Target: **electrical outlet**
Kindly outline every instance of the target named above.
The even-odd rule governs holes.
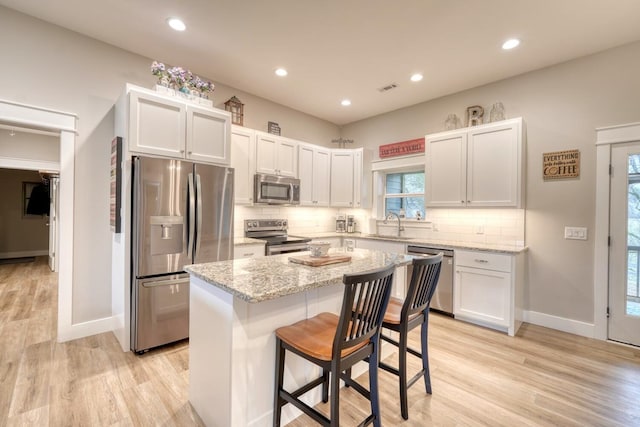
[[[484,226],[482,225],[479,225],[475,226],[475,234],[484,234]]]
[[[574,240],[587,240],[588,234],[586,227],[575,227],[565,226],[564,233],[564,238]]]
[[[439,231],[439,225],[436,223],[432,223],[432,230],[436,232]]]

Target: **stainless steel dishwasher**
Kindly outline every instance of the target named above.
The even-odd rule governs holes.
[[[433,297],[431,301],[430,308],[435,311],[443,313],[453,317],[453,259],[454,251],[450,249],[444,249],[431,247],[408,245],[407,252],[410,255],[435,255],[441,252],[443,253],[443,259],[438,283]],[[407,268],[406,280],[407,290],[409,285],[412,273],[412,268],[410,264]]]

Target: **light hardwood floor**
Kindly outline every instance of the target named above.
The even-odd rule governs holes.
[[[409,391],[410,420],[404,422],[400,417],[396,377],[380,371],[383,426],[640,426],[640,350],[576,336],[531,325],[524,325],[515,337],[432,314],[430,333],[430,354],[433,395],[425,395],[422,383],[415,384]],[[188,403],[188,344],[183,342],[152,351],[142,356],[122,352],[113,335],[109,333],[61,344],[55,342],[56,318],[56,276],[48,271],[45,258],[38,258],[35,263],[0,265],[0,426],[202,426],[201,422]],[[350,390],[343,389],[341,396],[341,415],[344,426],[357,424],[367,408],[367,402]],[[290,427],[313,426],[314,422],[303,416],[291,423]],[[412,336],[414,346],[418,345],[417,329]],[[418,369],[417,359],[410,369]]]

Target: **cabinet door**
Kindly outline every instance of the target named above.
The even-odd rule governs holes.
[[[186,140],[187,158],[195,161],[225,165],[229,165],[230,161],[230,114],[225,111],[220,111],[192,106],[188,106],[186,120],[187,127],[186,132]]]
[[[496,326],[507,329],[510,324],[510,305],[511,273],[465,267],[457,267],[454,285],[454,316],[491,326]]]
[[[358,208],[362,207],[362,182],[364,178],[363,175],[363,161],[362,150],[354,151],[353,170],[353,176],[354,174],[353,183],[353,191],[354,207]]]
[[[277,174],[277,155],[278,149],[277,147],[278,143],[275,137],[269,136],[265,134],[258,134],[256,141],[256,170],[258,173],[271,174]]]
[[[301,145],[299,147],[299,166],[300,192],[300,205],[305,206],[315,206],[315,200],[313,196],[314,176],[314,150],[311,146]]]
[[[425,156],[425,204],[429,207],[456,207],[465,206],[466,202],[466,155],[467,137],[466,132],[453,133],[426,139]]]
[[[331,154],[330,150],[316,149],[314,150],[313,173],[313,197],[316,206],[329,206],[330,200],[330,187],[331,165]],[[299,173],[303,173],[301,169]]]
[[[331,206],[338,207],[353,207],[353,153],[349,151],[347,152],[332,152],[331,157],[331,185],[330,192]]]
[[[469,131],[468,137],[467,160],[467,205],[471,207],[478,206],[518,206],[518,191],[520,184],[519,159],[520,155],[519,128],[518,124],[500,125]]]
[[[185,158],[185,130],[186,104],[150,94],[131,91],[130,95],[129,124],[129,150],[136,153],[144,153],[175,158]]]
[[[253,200],[253,177],[255,173],[255,157],[254,150],[255,146],[254,133],[252,130],[236,126],[233,126],[231,132],[231,165],[235,170],[235,202],[238,204],[252,204]]]
[[[297,143],[286,140],[278,140],[276,146],[276,172],[278,175],[292,177],[297,177]]]

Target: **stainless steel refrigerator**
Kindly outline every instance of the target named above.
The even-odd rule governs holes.
[[[189,275],[183,271],[185,265],[233,259],[233,169],[184,161],[143,157],[133,157],[132,272],[131,349],[138,353],[160,345],[187,338],[189,326]]]

